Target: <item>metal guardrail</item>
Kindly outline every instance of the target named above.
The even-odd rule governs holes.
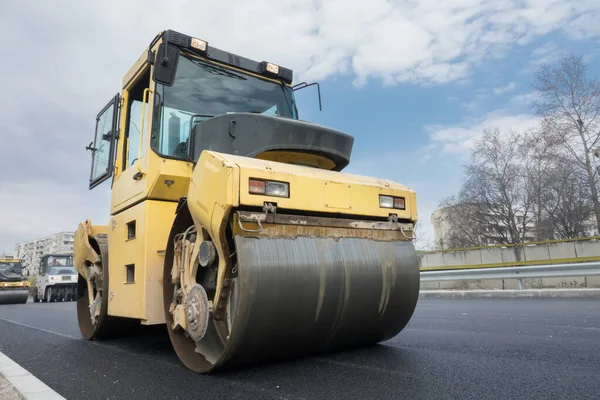
[[[587,237],[583,237],[564,239],[560,239],[541,241],[524,242],[512,244],[499,244],[483,246],[479,246],[460,248],[456,248],[432,250],[422,250],[416,252],[420,255],[423,254],[450,253],[465,251],[490,249],[499,248],[511,248],[528,247],[540,245],[550,244],[593,241],[600,240],[600,236],[589,236]]]
[[[540,278],[563,277],[590,276],[595,276],[600,275],[600,262],[587,262],[589,263],[566,264],[556,264],[529,266],[505,267],[473,269],[439,270],[420,272],[421,281],[425,282],[430,281],[476,280],[491,279],[517,279]]]

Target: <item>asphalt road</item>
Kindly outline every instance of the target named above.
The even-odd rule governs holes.
[[[172,351],[167,334],[162,328],[145,330],[141,336],[98,343],[81,340],[76,320],[75,303],[33,303],[0,306],[0,350],[67,399],[188,399],[201,398],[224,399],[480,399],[600,399],[600,300],[590,299],[473,299],[465,300],[421,299],[414,317],[406,330],[391,340],[376,346],[353,351],[257,366],[247,369],[207,375],[194,374],[183,367]]]

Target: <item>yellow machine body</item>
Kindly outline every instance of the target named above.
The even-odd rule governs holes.
[[[16,270],[12,267],[16,265],[21,265],[21,260],[12,258],[0,258],[0,304],[11,304],[26,303],[28,298],[30,285],[27,279],[22,276],[20,267]]]
[[[165,157],[152,146],[160,128],[156,123],[157,97],[156,66],[166,39],[163,33],[147,48],[125,76],[122,91],[104,110],[120,109],[107,138],[112,138],[106,176],[112,176],[111,216],[107,224],[93,225],[90,220],[81,223],[75,235],[74,264],[79,273],[78,312],[82,335],[91,340],[117,333],[119,323],[135,321],[148,325],[167,323],[174,347],[182,362],[193,371],[206,372],[227,364],[240,364],[285,353],[270,345],[280,330],[306,331],[302,338],[290,331],[290,345],[309,351],[380,341],[399,333],[413,313],[418,291],[418,266],[412,242],[417,215],[415,191],[392,181],[340,172],[334,156],[282,148],[246,156],[205,149],[196,160]],[[283,321],[295,312],[288,306],[294,302],[312,304],[284,329],[260,318],[278,301],[286,305],[270,311]],[[197,54],[185,57],[283,86],[283,81]],[[251,193],[250,180],[287,183],[289,194],[285,197]],[[133,115],[130,97],[141,95],[141,113],[135,124],[139,131],[139,140],[131,140]],[[405,199],[402,209],[383,208],[379,196]],[[278,291],[289,286],[288,293],[303,297],[291,299]],[[262,356],[250,356],[251,348],[264,350]],[[367,333],[358,334],[361,320]],[[92,182],[98,160],[93,158]],[[259,295],[273,290],[270,298]],[[101,140],[97,130],[96,149]],[[264,309],[255,308],[264,303]]]

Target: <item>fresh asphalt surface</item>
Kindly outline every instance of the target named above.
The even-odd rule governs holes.
[[[409,399],[600,399],[600,299],[421,299],[410,325],[395,338],[382,344],[358,350],[256,366],[246,369],[208,375],[193,374],[182,366],[171,349],[168,336],[162,328],[145,330],[140,336],[97,343],[82,340],[78,329],[74,303],[32,303],[0,306],[0,350],[67,399],[188,399],[202,398],[225,399]]]

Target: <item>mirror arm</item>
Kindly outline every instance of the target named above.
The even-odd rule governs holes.
[[[314,82],[310,84],[305,83],[307,82],[302,82],[293,86],[292,85],[292,90],[295,91],[306,88],[307,87],[315,85],[317,86],[319,103],[320,111],[322,111],[322,104],[321,97],[320,86],[318,82]]]

